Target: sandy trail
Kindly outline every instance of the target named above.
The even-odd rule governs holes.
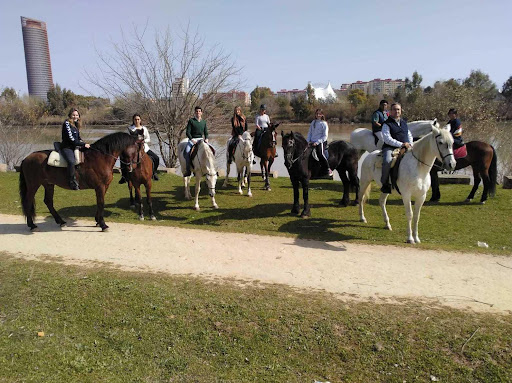
[[[0,250],[25,258],[42,259],[48,256],[60,257],[67,264],[87,265],[96,262],[104,262],[126,270],[161,272],[172,274],[190,274],[200,276],[284,284],[298,288],[322,290],[337,294],[343,299],[373,300],[378,302],[395,301],[402,298],[416,299],[458,308],[469,308],[476,311],[500,313],[512,313],[512,257],[419,250],[412,247],[372,246],[339,242],[326,242],[247,234],[226,233],[158,226],[149,226],[109,222],[110,232],[102,233],[89,221],[67,221],[71,226],[61,229],[52,221],[38,221],[40,232],[30,233],[22,216],[0,215]],[[262,248],[273,249],[263,254]],[[128,245],[127,236],[132,238]]]

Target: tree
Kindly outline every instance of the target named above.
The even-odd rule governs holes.
[[[308,83],[306,90],[306,95],[308,102],[310,105],[314,105],[316,101],[316,97],[315,94],[314,89],[311,84],[312,83]]]
[[[408,93],[412,92],[417,89],[421,87],[421,83],[423,79],[421,75],[419,75],[417,71],[414,71],[412,76],[412,80],[407,77],[405,79],[405,88]]]
[[[266,87],[262,87],[256,86],[256,88],[250,93],[251,99],[251,110],[253,111],[257,111],[262,103],[263,99],[274,96],[273,95],[273,93],[270,88]]]
[[[495,84],[490,78],[487,74],[479,70],[472,70],[469,76],[463,81],[463,85],[468,88],[477,90],[481,92],[486,97],[490,98],[494,98],[497,92],[497,88]]]
[[[363,104],[367,99],[366,93],[363,90],[359,89],[354,89],[349,92],[348,96],[348,100],[351,105],[355,108],[359,107],[358,106]]]
[[[507,100],[508,103],[512,103],[512,76],[510,76],[506,82],[503,85],[501,93],[503,97]]]
[[[232,60],[231,55],[224,52],[218,44],[208,49],[203,39],[197,33],[191,33],[188,27],[178,33],[172,33],[169,29],[155,32],[153,43],[149,42],[145,35],[145,30],[141,31],[135,27],[130,37],[125,35],[119,43],[112,43],[112,47],[108,52],[98,53],[100,74],[85,73],[89,82],[114,99],[128,111],[141,113],[150,130],[157,134],[161,156],[167,167],[175,167],[178,159],[177,147],[186,127],[187,120],[192,116],[194,105],[200,105],[208,122],[209,127],[215,126],[221,116],[226,119],[222,114],[223,104],[218,102],[217,92],[225,90],[238,89],[240,85],[240,71]]]
[[[18,97],[17,93],[14,88],[11,88],[7,87],[5,88],[4,88],[0,96],[0,97],[4,99],[8,102],[11,102],[17,99],[18,99]]]
[[[291,106],[295,115],[297,121],[302,121],[311,113],[313,108],[304,95],[299,95],[299,96],[293,99],[290,103]]]

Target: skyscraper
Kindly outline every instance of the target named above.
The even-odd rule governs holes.
[[[53,87],[53,82],[50,57],[47,30],[45,22],[40,21],[24,17],[21,17],[22,30],[25,54],[26,67],[28,84],[29,95],[39,97],[46,100],[48,90]]]

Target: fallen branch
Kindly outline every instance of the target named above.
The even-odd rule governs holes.
[[[479,326],[470,337],[464,344],[461,349],[461,354],[463,354],[465,346],[466,346],[469,341],[473,338],[476,333],[480,328]]]
[[[496,262],[497,264],[503,267],[510,269],[512,269],[512,267],[507,266],[502,264],[498,262]]]

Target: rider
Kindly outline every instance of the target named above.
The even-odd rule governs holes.
[[[400,117],[402,112],[400,103],[392,103],[389,118],[384,123],[382,127],[382,135],[384,143],[383,145],[382,152],[383,161],[381,183],[382,181],[381,193],[391,194],[391,186],[389,181],[389,177],[392,158],[392,153],[395,148],[404,148],[408,149],[412,147],[413,137],[407,126],[407,122]]]
[[[236,106],[234,110],[234,114],[231,120],[232,131],[231,133],[232,137],[229,142],[228,151],[229,154],[228,163],[232,162],[234,157],[234,153],[239,140],[244,132],[247,131],[247,122],[246,118],[242,113],[240,106]]]
[[[253,144],[253,149],[254,153],[259,153],[258,150],[261,143],[261,138],[266,130],[270,124],[270,117],[266,113],[266,105],[262,104],[260,107],[259,113],[256,118],[255,121],[256,128],[254,141]],[[278,158],[277,151],[275,157]]]
[[[309,145],[313,147],[317,154],[319,159],[323,162],[323,166],[328,170],[329,176],[332,176],[332,170],[330,169],[328,161],[324,153],[324,145],[326,144],[328,137],[328,126],[323,113],[322,109],[316,109],[315,114],[315,119],[311,122],[308,133],[307,138]]]
[[[137,113],[132,116],[132,125],[128,127],[128,132],[132,135],[137,135],[136,130],[143,129],[144,143],[144,150],[147,154],[152,160],[153,166],[153,173],[152,178],[157,181],[159,180],[157,173],[157,169],[159,165],[159,158],[149,147],[150,139],[150,135],[148,130],[145,126],[141,125],[141,115]],[[126,179],[125,175],[127,170],[125,164],[121,163],[122,176],[119,182],[121,184],[125,183]]]
[[[204,142],[208,143],[208,131],[206,121],[202,119],[202,109],[200,106],[196,106],[194,110],[194,117],[190,119],[187,124],[186,131],[186,135],[189,140],[187,145],[184,151],[184,155],[186,162],[186,170],[183,176],[186,177],[190,176],[191,174],[190,152],[192,148],[198,141],[203,140],[204,135]]]
[[[373,113],[372,118],[372,131],[374,136],[379,140],[382,141],[382,124],[386,121],[388,117],[388,113],[387,109],[388,105],[388,101],[384,99],[379,102],[379,108]]]
[[[450,126],[450,131],[452,135],[454,140],[453,149],[457,149],[465,145],[462,136],[462,131],[463,131],[461,122],[459,118],[457,117],[458,113],[456,109],[452,108],[448,111],[449,122]]]
[[[69,185],[72,190],[79,190],[79,185],[76,178],[75,165],[76,161],[74,151],[77,147],[82,148],[90,148],[90,145],[81,140],[79,131],[80,127],[80,115],[77,109],[72,108],[68,114],[68,119],[63,123],[62,130],[62,141],[60,147],[60,152],[67,162],[67,170]]]

